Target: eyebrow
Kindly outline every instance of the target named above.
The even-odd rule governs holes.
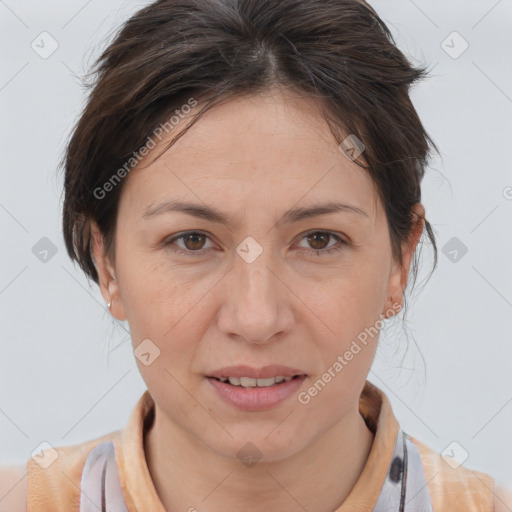
[[[225,225],[230,225],[230,220],[227,215],[208,206],[194,203],[179,201],[166,201],[155,206],[151,206],[143,213],[142,218],[145,220],[167,213],[174,212],[181,212],[192,216],[198,218]],[[322,215],[337,213],[345,213],[362,216],[369,218],[369,215],[363,210],[355,206],[337,202],[326,202],[328,203],[317,204],[307,207],[294,208],[287,211],[277,223],[277,225],[291,223]]]

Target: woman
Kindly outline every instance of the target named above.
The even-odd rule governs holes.
[[[421,183],[433,145],[408,96],[409,87],[427,73],[412,66],[394,44],[390,32],[369,5],[358,0],[158,0],[130,18],[97,62],[95,85],[70,140],[63,164],[65,172],[64,235],[69,255],[97,283],[113,317],[129,323],[136,362],[148,389],[139,399],[125,428],[75,446],[52,447],[27,462],[28,487],[11,493],[11,510],[48,511],[215,511],[244,509],[254,511],[485,511],[496,510],[493,477],[449,461],[401,429],[385,394],[367,380],[383,323],[401,310],[410,272],[416,277],[418,243],[425,230],[435,249],[435,238],[421,202]]]

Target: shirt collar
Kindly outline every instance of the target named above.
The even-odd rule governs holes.
[[[371,512],[377,502],[388,473],[400,427],[393,413],[390,402],[384,393],[367,380],[360,396],[359,410],[368,427],[374,434],[374,440],[366,463],[353,489],[337,512],[345,512],[356,510]],[[151,426],[154,416],[154,402],[148,390],[145,390],[132,411],[125,427],[115,442],[116,460],[121,487],[128,510],[150,510],[154,512],[165,512],[155,488],[146,462],[144,450],[144,433]]]

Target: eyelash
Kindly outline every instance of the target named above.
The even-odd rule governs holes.
[[[304,234],[301,240],[313,234],[317,234],[319,233],[328,235],[338,241],[338,245],[329,249],[313,250],[306,250],[307,253],[318,256],[335,253],[350,245],[351,244],[339,236],[329,231],[314,230]],[[190,251],[192,250],[185,250],[178,248],[169,248],[175,241],[183,239],[192,234],[203,235],[209,238],[206,234],[198,231],[187,231],[189,232],[184,232],[177,236],[163,243],[164,245],[177,254],[182,254],[188,256],[200,256],[204,254],[204,250]]]

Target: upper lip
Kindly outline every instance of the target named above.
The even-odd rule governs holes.
[[[207,377],[219,378],[238,377],[236,378],[246,377],[258,379],[262,379],[279,376],[288,377],[292,377],[296,375],[306,375],[302,370],[280,365],[270,365],[259,368],[255,368],[245,365],[239,365],[237,366],[230,366],[219,369],[208,374]]]

